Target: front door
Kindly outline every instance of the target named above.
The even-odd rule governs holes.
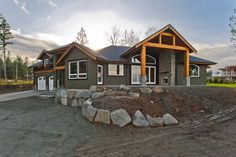
[[[141,70],[141,66],[139,65],[132,65],[131,68],[131,84],[140,84],[140,78]],[[146,76],[147,76],[146,80],[146,84],[156,84],[156,67],[154,66],[146,66]]]
[[[97,84],[101,85],[102,83],[103,85],[103,65],[97,65]]]

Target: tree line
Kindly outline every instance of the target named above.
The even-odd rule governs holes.
[[[113,26],[110,31],[105,33],[106,37],[106,43],[110,45],[128,46],[133,46],[140,41],[141,32],[138,33],[131,29],[132,30],[127,30],[126,28],[123,32],[118,26]],[[80,44],[84,45],[88,45],[89,41],[87,37],[85,29],[82,26],[80,30],[77,34],[76,39],[75,41]],[[147,29],[145,33],[145,36],[148,36],[156,32],[157,30],[157,28],[155,27],[151,27]]]

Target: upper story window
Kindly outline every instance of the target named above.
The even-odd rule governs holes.
[[[85,60],[81,60],[79,61],[73,61],[69,62],[69,79],[87,79],[87,61]]]
[[[146,64],[156,64],[156,59],[153,57],[149,55],[146,55]],[[141,62],[141,55],[139,54],[132,57],[132,63],[140,64]]]
[[[191,64],[189,69],[189,73],[190,77],[200,77],[200,67],[197,65]]]
[[[122,64],[108,64],[108,75],[111,76],[124,76],[124,65]]]
[[[43,62],[45,67],[48,65],[49,61],[49,59],[44,59]]]

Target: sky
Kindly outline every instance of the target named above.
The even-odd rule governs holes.
[[[158,30],[168,24],[172,24],[198,51],[197,56],[219,63],[212,69],[217,69],[224,66],[236,64],[236,53],[232,46],[230,39],[229,17],[233,14],[233,9],[236,8],[236,0],[144,0],[55,0],[0,0],[0,11],[6,18],[11,27],[14,37],[14,44],[9,46],[8,49],[14,57],[17,53],[23,57],[28,56],[31,60],[35,60],[42,49],[52,49],[58,46],[67,44],[75,40],[77,32],[84,26],[89,42],[89,47],[93,49],[98,49],[107,46],[106,37],[106,32],[110,31],[112,26],[117,26],[123,29],[131,30],[132,29],[136,32],[141,34],[140,38],[143,39],[145,36],[145,31],[150,27],[156,27]]]

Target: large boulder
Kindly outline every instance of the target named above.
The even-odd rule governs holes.
[[[163,119],[160,117],[155,117],[155,118],[148,115],[147,114],[147,119],[149,123],[149,126],[154,127],[163,127]]]
[[[155,93],[162,93],[166,91],[162,88],[164,87],[156,86],[152,88],[152,91]]]
[[[131,118],[127,112],[125,112],[127,111],[123,109],[119,109],[117,110],[116,110],[112,112],[111,113],[111,119],[113,123],[113,124],[117,125],[121,127],[123,127],[128,124],[131,123]]]
[[[76,91],[75,97],[79,99],[83,98],[84,99],[90,98],[91,94],[90,90],[84,89],[80,89]]]
[[[84,103],[86,100],[87,99],[81,98],[79,100],[78,98],[77,105],[77,106],[82,107]]]
[[[108,124],[110,124],[110,111],[104,110],[102,109],[98,109],[97,112],[96,116],[94,120],[94,122],[98,122]]]
[[[97,112],[97,108],[96,108],[91,105],[90,105],[86,104],[88,105],[83,105],[82,110],[82,115],[88,119],[89,121],[93,122],[94,120],[94,118]]]
[[[81,107],[83,107],[83,105],[92,105],[93,101],[92,103],[91,99],[86,99],[88,100],[84,101]]]
[[[162,118],[163,120],[164,125],[173,125],[178,124],[178,122],[171,114],[167,113],[165,114],[164,114]]]
[[[152,93],[152,89],[145,87],[141,87],[143,88],[139,88],[139,89],[141,93],[148,94]]]
[[[76,107],[78,107],[78,101],[75,97],[72,101],[71,106]]]
[[[122,83],[119,87],[120,90],[126,90],[126,91],[130,90],[130,87],[123,84]]]
[[[137,110],[134,115],[133,120],[132,122],[134,126],[141,127],[148,127],[149,125],[148,121],[146,119],[143,114],[142,114],[140,110]]]
[[[71,99],[75,98],[76,91],[71,89],[68,89],[67,92],[67,96],[70,100]]]
[[[91,98],[94,99],[99,98],[104,96],[106,94],[103,92],[94,92],[93,94],[92,92]]]
[[[93,85],[89,87],[91,88],[89,89],[91,93],[96,92],[97,92],[97,86]]]
[[[61,96],[60,101],[61,99],[61,104],[65,106],[67,106],[68,102],[67,104],[68,100],[67,99],[67,93],[65,93],[65,94]]]
[[[132,97],[133,98],[137,98],[141,95],[138,93],[132,92],[128,92],[128,96]]]
[[[57,103],[61,103],[61,99],[62,95],[65,95],[66,94],[66,90],[62,89],[58,89],[55,96],[55,102]]]

